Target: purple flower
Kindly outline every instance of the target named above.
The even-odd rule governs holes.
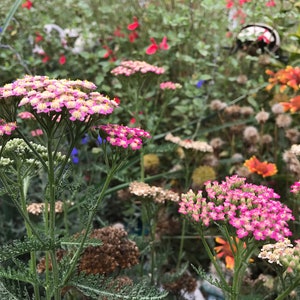
[[[79,153],[78,149],[74,147],[71,153],[71,158],[74,164],[78,164],[79,163],[79,159],[78,155]]]
[[[197,88],[201,88],[205,82],[205,80],[199,80],[196,85]]]

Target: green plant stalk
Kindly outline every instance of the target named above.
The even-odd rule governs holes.
[[[230,288],[226,280],[222,270],[211,250],[207,242],[204,233],[203,235],[203,230],[202,228],[198,228],[199,235],[202,241],[205,248],[206,252],[208,255],[210,260],[214,266],[219,276],[221,282],[223,287],[224,286],[228,288],[227,289],[229,292]]]
[[[298,275],[292,284],[281,293],[275,300],[282,300],[286,299],[291,292],[299,286],[300,282],[300,275]]]
[[[45,233],[50,237],[51,245],[54,246],[55,244],[55,196],[56,198],[55,191],[55,175],[54,160],[52,146],[51,134],[48,138],[47,146],[48,156],[48,181],[49,197],[49,201],[45,196],[45,213],[46,217],[49,213],[49,224],[45,223],[46,227],[45,228]],[[61,296],[59,288],[59,278],[58,274],[59,272],[57,263],[56,258],[55,249],[53,250],[49,250],[48,253],[50,255],[52,267],[53,281],[54,291],[53,289],[54,300],[60,300]],[[50,205],[48,213],[48,205],[48,200]],[[46,265],[46,269],[49,269],[49,265]],[[46,298],[50,300],[52,298]]]
[[[180,267],[183,254],[184,243],[185,237],[186,226],[186,222],[187,222],[185,218],[184,218],[182,222],[182,225],[180,239],[180,243],[178,257],[177,261],[176,270],[178,271]]]
[[[28,176],[24,178],[21,178],[20,173],[19,171],[18,174],[18,185],[20,190],[20,194],[21,206],[23,211],[26,216],[28,220],[29,218],[26,205],[26,197],[29,185],[30,178]],[[30,257],[29,268],[31,273],[35,278],[36,279],[34,284],[33,284],[35,300],[39,300],[40,298],[39,285],[35,282],[37,282],[36,260],[36,255],[35,251],[31,251],[30,253]],[[33,234],[31,228],[31,227],[25,219],[25,225],[27,236],[32,239]]]
[[[90,212],[89,215],[86,227],[85,226],[85,231],[80,244],[77,250],[73,256],[70,262],[70,266],[68,270],[67,270],[60,286],[63,287],[67,284],[71,277],[74,271],[77,264],[79,258],[82,252],[85,242],[92,227],[92,223],[95,215],[99,206],[104,198],[109,185],[114,175],[120,167],[121,167],[125,160],[124,160],[120,162],[122,163],[112,165],[109,173],[108,173],[106,178],[99,196],[93,208]]]
[[[6,30],[16,11],[22,2],[24,0],[16,0],[12,6],[11,7],[10,11],[9,11],[7,16],[2,27],[2,32],[0,34],[0,44]]]

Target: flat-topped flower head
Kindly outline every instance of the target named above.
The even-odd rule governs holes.
[[[4,120],[0,119],[0,137],[3,136],[7,135],[11,135],[13,131],[17,128],[16,122],[10,122],[6,123]]]
[[[165,136],[165,140],[177,144],[182,147],[186,149],[191,149],[196,151],[205,152],[213,152],[213,148],[207,142],[203,141],[195,141],[188,139],[182,140],[181,138],[174,136],[170,133],[169,133]]]
[[[108,135],[104,138],[108,141],[107,142],[113,146],[121,147],[126,148],[131,148],[132,150],[136,150],[141,148],[142,147],[143,139],[147,138],[151,138],[150,134],[147,132],[139,128],[133,128],[116,124],[108,124],[106,125],[102,125],[99,127],[102,132],[103,130],[104,134],[104,135]]]
[[[127,61],[122,61],[120,65],[112,70],[111,73],[114,75],[121,75],[130,76],[137,73],[143,73],[141,74],[149,73],[153,73],[159,75],[159,74],[163,74],[165,71],[165,69],[161,67],[154,66],[149,64],[144,61],[135,61],[129,60]]]
[[[110,114],[113,112],[114,108],[118,106],[117,102],[99,93],[93,91],[97,88],[92,82],[79,80],[51,79],[46,76],[30,76],[28,75],[21,79],[18,79],[14,82],[6,85],[0,88],[0,99],[16,98],[17,107],[25,107],[26,110],[34,115],[41,114],[52,116],[65,113],[69,120],[84,122],[88,121],[91,117]]]
[[[165,90],[174,90],[182,88],[182,86],[178,83],[176,83],[169,81],[165,82],[160,83],[160,89]]]
[[[203,192],[194,193],[191,189],[187,194],[183,194],[179,206],[179,212],[189,216],[193,221],[198,222],[205,226],[208,226],[216,222],[223,222],[236,231],[237,238],[243,238],[247,236],[254,237],[255,240],[261,240],[272,239],[279,241],[292,234],[288,227],[288,222],[294,219],[291,210],[280,202],[275,200],[281,197],[272,189],[262,185],[257,185],[245,182],[245,178],[236,176],[226,177],[226,180],[220,183],[216,181],[209,181],[205,183],[205,193],[208,197],[203,197]]]

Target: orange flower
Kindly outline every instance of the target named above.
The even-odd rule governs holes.
[[[271,90],[276,84],[280,84],[280,92],[282,92],[288,87],[290,87],[295,91],[299,90],[300,84],[300,67],[296,67],[288,66],[284,69],[282,69],[275,73],[270,70],[267,70],[266,73],[267,74],[271,76],[271,78],[269,78],[269,84],[266,88],[267,90]]]
[[[250,172],[255,173],[256,173],[263,176],[264,177],[272,176],[276,174],[277,172],[277,168],[275,164],[266,162],[262,162],[257,159],[256,156],[252,156],[251,158],[245,161],[244,165],[248,168]]]
[[[289,102],[282,102],[279,104],[283,105],[285,111],[291,110],[290,111],[292,112],[290,113],[295,113],[295,112],[300,110],[300,95],[298,95],[293,98],[291,98]]]
[[[234,268],[234,255],[236,252],[236,248],[234,245],[232,250],[230,244],[226,241],[219,237],[217,237],[216,236],[215,241],[219,244],[221,245],[214,247],[214,249],[217,255],[215,256],[219,258],[225,257],[226,268],[233,270]],[[240,241],[239,240],[236,236],[236,242]]]

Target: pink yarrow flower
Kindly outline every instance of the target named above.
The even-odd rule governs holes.
[[[142,147],[143,139],[146,138],[151,138],[150,134],[147,132],[139,128],[133,128],[116,124],[109,124],[105,125],[102,125],[99,127],[101,131],[105,133],[101,135],[105,135],[105,140],[106,138],[107,142],[114,146],[125,148],[131,148],[132,150],[136,150],[141,148]]]
[[[11,135],[13,131],[17,128],[17,126],[15,122],[10,122],[6,123],[4,120],[0,119],[0,136],[9,135]]]
[[[19,107],[23,106],[34,115],[43,114],[50,116],[50,120],[56,120],[62,115],[62,111],[64,111],[71,121],[77,121],[84,122],[90,120],[92,117],[99,118],[99,115],[104,115],[111,114],[118,105],[116,101],[112,100],[102,94],[92,91],[97,88],[92,82],[78,80],[54,79],[50,79],[46,76],[30,76],[28,75],[23,78],[19,79],[12,83],[6,85],[0,89],[0,99],[5,98],[15,97]]]
[[[236,230],[237,237],[241,239],[247,236],[252,236],[257,240],[273,239],[279,241],[292,234],[288,227],[288,222],[294,219],[291,211],[287,206],[276,200],[281,197],[272,189],[262,185],[257,185],[245,182],[245,178],[241,178],[237,176],[226,177],[226,180],[220,183],[216,181],[208,181],[205,185],[205,190],[206,198],[202,196],[202,190],[195,194],[191,189],[187,194],[183,194],[179,206],[179,212],[188,216],[193,220],[207,226],[219,221],[227,223],[232,228]]]
[[[133,75],[137,73],[143,73],[141,74],[152,73],[157,74],[157,75],[165,73],[165,69],[161,67],[154,66],[149,64],[144,61],[135,61],[129,60],[127,61],[122,61],[120,65],[112,70],[111,73],[116,76],[121,75],[129,76]]]
[[[168,90],[175,90],[181,88],[181,85],[180,84],[168,81],[169,82],[164,82],[160,83],[160,89],[165,90],[165,89]]]

